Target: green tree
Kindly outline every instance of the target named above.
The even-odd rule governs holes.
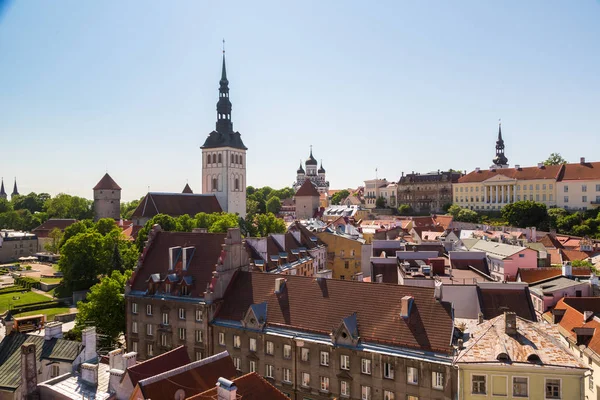
[[[290,187],[284,187],[284,188],[276,190],[272,190],[266,197],[266,201],[273,197],[277,197],[281,200],[289,198],[291,198],[295,195],[295,191]]]
[[[182,231],[182,229],[177,220],[177,219],[165,214],[157,214],[149,220],[139,232],[137,237],[135,241],[136,247],[140,253],[143,249],[145,241],[148,239],[148,235],[153,226],[157,224],[161,226],[162,230],[167,231]]]
[[[266,208],[267,212],[275,214],[278,214],[281,209],[282,206],[280,198],[276,196],[272,196],[267,200],[266,204]]]
[[[111,259],[111,265],[112,271],[115,271],[124,272],[124,263],[118,245],[118,243],[114,243],[113,249],[113,253]]]
[[[386,200],[383,196],[379,196],[376,200],[376,208],[385,208],[386,206]]]
[[[588,260],[575,260],[571,262],[571,263],[573,267],[589,267],[591,268],[595,266]]]
[[[547,225],[548,221],[548,214],[546,205],[543,203],[536,202],[529,200],[525,200],[505,205],[502,209],[501,212],[502,217],[512,226],[516,226],[521,228],[532,227],[534,226],[540,228]]]
[[[445,203],[442,207],[443,212],[448,213],[450,208],[452,207],[452,203]]]
[[[228,229],[233,228],[239,227],[239,219],[236,214],[228,213],[221,213],[223,214],[217,215],[217,217],[208,229],[208,233],[226,233]]]
[[[91,287],[90,291],[85,302],[77,302],[78,313],[76,319],[76,326],[75,330],[80,331],[87,326],[92,325],[96,326],[98,333],[105,335],[110,339],[110,342],[115,342],[124,331],[126,327],[124,290],[127,280],[131,277],[131,272],[126,272],[123,274],[118,271],[113,271],[111,275],[105,278],[99,283]]]
[[[464,209],[461,209],[456,218],[456,220],[460,222],[464,222],[477,223],[479,218],[478,214],[474,211],[466,208],[462,208]]]
[[[253,222],[253,226],[255,227],[255,236],[264,237],[271,233],[286,233],[286,225],[283,220],[278,218],[272,213],[268,213],[266,214],[260,214],[256,216]]]
[[[86,232],[88,228],[83,221],[78,221],[65,228],[63,235],[59,244],[59,249],[71,238],[78,234]]]
[[[81,220],[86,219],[91,219],[93,216],[92,201],[79,197],[61,193],[56,196],[56,197],[48,199],[44,204],[44,209],[50,218],[72,218]]]
[[[246,215],[248,216],[252,216],[257,214],[259,210],[259,204],[256,200],[250,199],[248,199],[246,203]]]
[[[449,207],[447,212],[455,219],[457,218],[459,214],[462,209],[459,205],[455,204],[454,204]]]
[[[10,211],[14,210],[13,209],[11,202],[3,198],[0,198],[0,213],[4,213]]]
[[[114,219],[110,218],[105,218],[98,220],[95,225],[95,228],[97,232],[104,236],[114,229],[119,229]]]
[[[19,195],[11,197],[11,201],[15,210],[26,209],[33,213],[38,212],[43,210],[44,202],[51,197],[45,193],[37,194],[32,192],[27,195]]]
[[[66,286],[70,287],[76,282],[86,282],[91,283],[97,280],[99,275],[104,274],[109,268],[108,256],[102,235],[97,232],[85,232],[76,235],[66,241],[61,249],[61,257],[59,261],[59,268],[63,275],[63,281]]]
[[[561,153],[551,153],[549,157],[542,163],[547,166],[550,165],[560,165],[565,164],[568,162],[559,154]]]
[[[333,194],[331,198],[331,204],[338,205],[340,204],[342,200],[346,199],[350,194],[349,190],[343,189]]]
[[[400,204],[398,207],[398,211],[400,215],[408,215],[412,214],[413,210],[411,206],[408,204]]]
[[[54,228],[49,232],[48,237],[52,240],[46,244],[45,247],[46,250],[52,253],[59,253],[60,249],[59,245],[62,241],[63,233],[60,229],[56,228]]]
[[[137,200],[133,200],[130,202],[125,202],[121,203],[120,208],[120,210],[121,218],[126,219],[131,219],[133,213],[138,206],[143,197],[141,199]]]

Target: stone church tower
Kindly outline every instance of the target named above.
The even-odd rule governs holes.
[[[219,99],[217,103],[217,115],[216,130],[212,131],[202,146],[202,193],[215,195],[223,211],[238,214],[242,217],[246,217],[246,152],[247,148],[242,141],[240,133],[233,130],[231,115],[232,106],[229,97],[229,89],[226,71],[225,54],[223,54],[222,69],[219,91]]]
[[[96,221],[103,218],[111,218],[116,220],[120,220],[120,210],[121,188],[112,178],[107,172],[93,189],[94,193],[94,220]]]

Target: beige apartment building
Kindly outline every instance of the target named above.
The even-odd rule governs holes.
[[[579,163],[566,164],[560,180],[557,184],[557,206],[569,210],[584,210],[596,208],[600,205],[600,162],[586,162],[585,158],[581,158]]]

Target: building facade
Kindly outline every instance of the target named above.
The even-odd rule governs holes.
[[[398,204],[408,204],[416,213],[427,212],[441,212],[446,204],[452,203],[452,185],[458,181],[462,174],[456,171],[439,171],[422,174],[418,173],[413,173],[405,175],[403,172],[398,184]]]
[[[364,182],[365,185],[364,190],[365,207],[368,209],[372,209],[376,208],[376,204],[377,198],[381,197],[381,190],[389,185],[388,181],[384,178],[376,178],[378,179],[366,180]]]
[[[301,187],[297,191],[294,196],[295,206],[296,219],[307,219],[314,218],[319,209],[320,197],[318,190],[310,180],[305,180]]]
[[[311,146],[309,158],[305,162],[306,171],[302,166],[302,161],[297,171],[296,181],[293,185],[294,190],[298,191],[302,186],[306,180],[311,181],[320,194],[327,194],[329,190],[329,183],[326,179],[326,173],[321,160],[321,166],[317,169],[318,164],[316,159],[313,157],[312,146]]]
[[[216,130],[212,131],[202,146],[202,193],[215,195],[223,211],[231,213],[236,213],[242,217],[246,217],[246,187],[247,183],[246,176],[246,154],[247,148],[242,141],[240,133],[234,130],[231,118],[232,105],[229,96],[229,89],[225,61],[225,57],[223,53],[222,70],[219,91],[219,99],[217,103],[217,115]]]
[[[326,268],[332,271],[334,279],[351,280],[359,273],[362,272],[362,268],[363,252],[369,253],[371,247],[364,240],[351,238],[344,235],[328,232],[318,232],[317,236],[327,247],[327,263]]]
[[[26,257],[31,256],[38,252],[38,237],[34,234],[24,232],[9,230],[0,230],[0,263],[16,262],[21,257]]]
[[[600,205],[600,162],[586,162],[585,158],[581,158],[579,163],[570,163],[564,165],[564,172],[557,183],[557,206],[569,210],[584,210],[596,208]]]
[[[121,188],[107,172],[93,189],[94,201],[94,220],[96,221],[103,218],[109,218],[119,220],[120,218],[120,210]]]

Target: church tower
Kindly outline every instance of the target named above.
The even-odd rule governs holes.
[[[505,155],[504,152],[505,147],[504,142],[502,137],[501,126],[501,122],[499,122],[498,138],[496,142],[496,156],[493,160],[492,168],[508,168],[508,160]]]
[[[94,220],[97,221],[103,218],[111,218],[116,220],[120,220],[120,210],[121,188],[112,178],[107,172],[93,189],[94,195]]]
[[[227,78],[225,59],[225,52],[223,51],[221,78],[219,84],[219,99],[217,103],[217,115],[216,130],[211,132],[202,146],[202,193],[215,195],[223,211],[237,214],[245,218],[246,214],[246,152],[247,148],[242,141],[240,133],[233,130],[231,115],[232,105],[229,98],[229,82]]]
[[[7,199],[7,192],[6,194],[4,186],[3,177],[0,184],[0,198]]]

